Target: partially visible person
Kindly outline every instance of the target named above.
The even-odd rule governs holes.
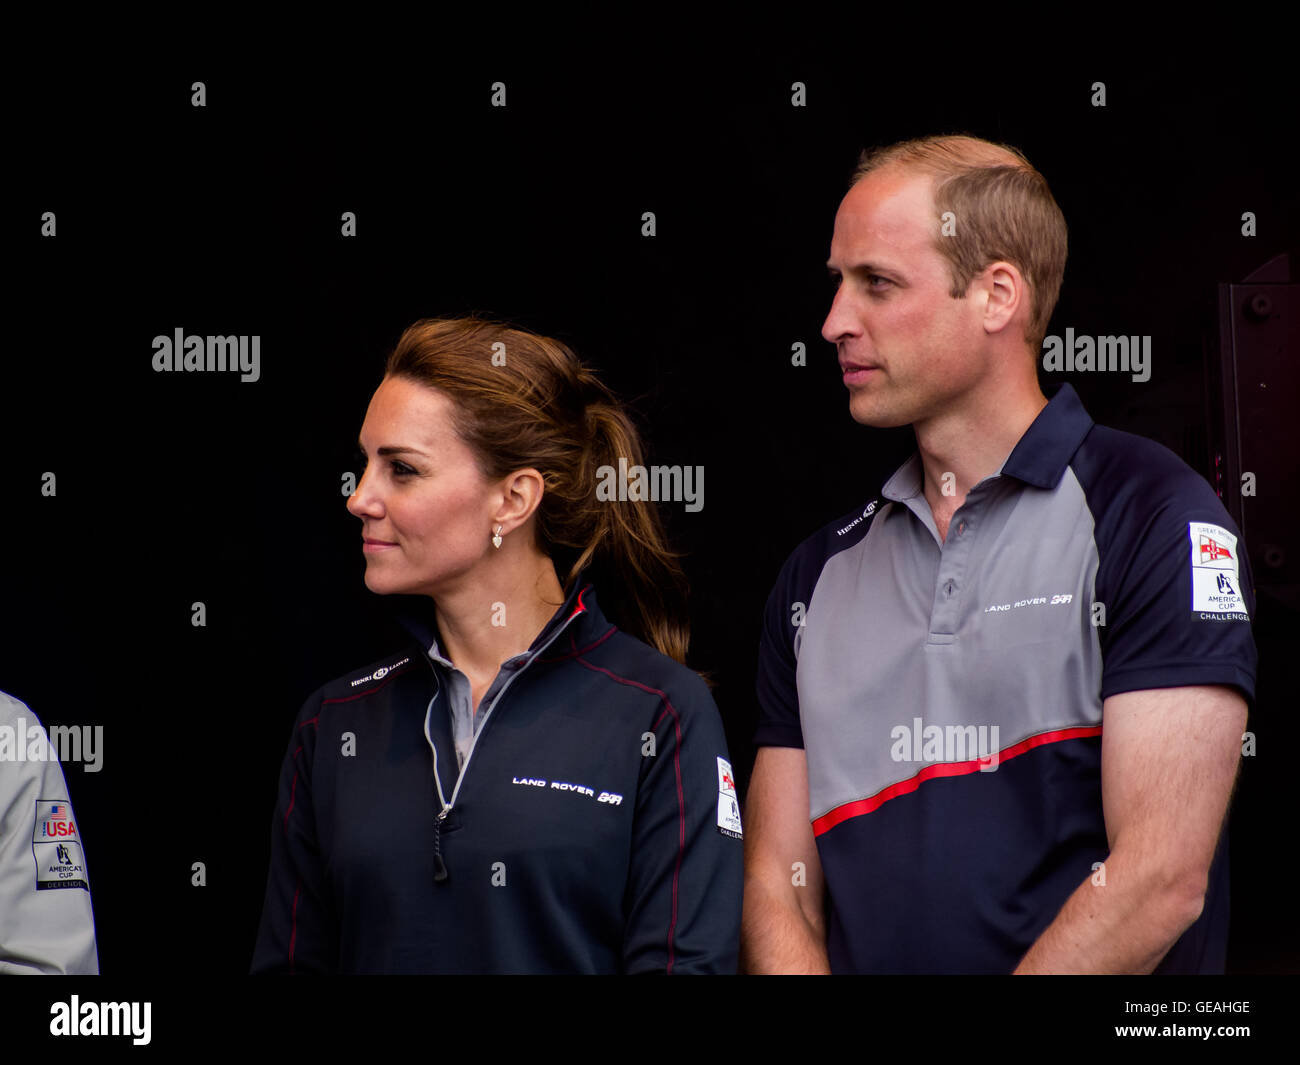
[[[62,768],[39,719],[22,701],[0,691],[0,974],[95,975],[99,972],[93,913],[79,827],[74,817]]]

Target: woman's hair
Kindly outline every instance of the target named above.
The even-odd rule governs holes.
[[[538,548],[553,560],[567,595],[581,570],[589,566],[600,581],[603,604],[619,626],[684,665],[689,639],[684,573],[668,544],[655,504],[647,500],[598,500],[596,486],[600,467],[644,465],[640,435],[615,397],[563,342],[502,323],[476,317],[418,320],[404,331],[388,359],[384,373],[437,389],[453,401],[455,430],[473,453],[483,476],[495,480],[522,468],[535,468],[544,478],[544,493],[534,515]]]

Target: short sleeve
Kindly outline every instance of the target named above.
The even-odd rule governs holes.
[[[1127,523],[1136,530],[1129,542],[1114,542],[1099,563],[1096,598],[1105,608],[1100,638],[1103,661],[1101,697],[1141,689],[1220,684],[1236,687],[1253,707],[1257,657],[1251,626],[1256,607],[1253,577],[1240,532],[1209,486],[1200,481],[1175,505],[1166,505],[1147,521]]]
[[[765,746],[804,747],[796,686],[797,639],[808,604],[806,595],[796,587],[796,556],[792,555],[784,565],[770,593],[763,613],[756,678],[756,693],[759,706],[759,720],[754,739],[755,747]]]

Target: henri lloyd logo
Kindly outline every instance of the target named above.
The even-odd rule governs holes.
[[[1237,538],[1220,526],[1208,523],[1189,522],[1188,534],[1191,546],[1191,581],[1192,609],[1195,621],[1250,621],[1241,590],[1239,578]]]
[[[842,536],[851,530],[872,514],[874,513],[878,500],[872,500],[864,509],[861,515],[855,518],[846,526],[836,531],[836,536]]]
[[[356,679],[350,682],[350,686],[354,687],[367,682],[380,680],[386,676],[393,670],[409,662],[409,656],[390,665],[378,668],[372,673]]]

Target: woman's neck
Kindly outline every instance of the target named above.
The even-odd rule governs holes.
[[[563,602],[565,595],[550,558],[532,549],[515,558],[490,556],[465,580],[435,598],[435,609],[444,655],[472,680],[494,677],[504,661],[527,650]]]

